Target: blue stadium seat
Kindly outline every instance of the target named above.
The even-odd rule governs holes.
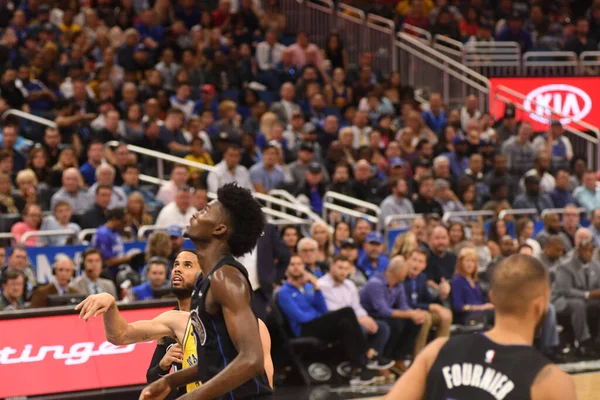
[[[269,106],[275,101],[276,97],[274,93],[270,91],[259,91],[258,93],[260,100],[264,102]]]
[[[544,225],[543,221],[535,221],[534,224],[534,237],[540,232],[544,229]]]
[[[220,98],[221,96],[221,100],[225,100],[225,99],[237,101],[238,100],[239,92],[238,90],[228,90],[222,92]]]
[[[286,46],[289,46],[295,43],[296,41],[296,36],[292,35],[284,35],[286,36],[282,36],[279,41],[280,43]]]
[[[393,229],[388,232],[388,244],[389,242],[388,248],[389,246],[388,253],[390,251],[395,241],[397,237],[397,236],[408,231],[408,229]]]

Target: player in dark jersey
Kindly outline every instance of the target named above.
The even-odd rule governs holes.
[[[456,336],[449,339],[437,339],[426,347],[384,400],[410,400],[415,399],[438,400],[525,400],[566,400],[577,399],[573,380],[532,347],[535,334],[546,312],[550,294],[548,273],[539,261],[529,256],[517,254],[503,260],[494,271],[490,291],[490,298],[495,307],[495,327],[485,333]]]
[[[227,184],[218,190],[217,199],[210,202],[205,208],[194,215],[187,230],[187,237],[192,240],[198,251],[203,278],[197,287],[192,300],[191,318],[195,333],[198,359],[204,361],[191,367],[163,377],[143,390],[140,399],[162,399],[174,388],[199,380],[202,385],[186,395],[181,399],[252,399],[272,393],[264,371],[264,361],[258,323],[250,307],[252,290],[246,269],[234,259],[251,251],[262,233],[265,223],[260,204],[255,201],[249,191],[234,184]]]

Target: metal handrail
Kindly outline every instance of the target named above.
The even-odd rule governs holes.
[[[25,244],[26,240],[32,237],[37,237],[60,236],[77,236],[76,232],[70,229],[59,229],[61,230],[39,231],[32,231],[24,233],[21,238],[21,244]]]
[[[419,218],[423,218],[425,214],[393,214],[395,215],[390,215],[385,218],[384,223],[384,241],[385,247],[389,252],[390,248],[389,237],[389,233],[392,228],[392,223],[395,221],[413,220]],[[393,229],[398,229],[397,227]]]
[[[140,181],[160,186],[168,182],[167,180],[162,179],[143,174],[140,174],[139,177]]]
[[[385,27],[390,29],[392,35],[394,34],[395,30],[395,26],[393,22],[393,21],[375,14],[368,14],[366,17],[366,21],[367,25],[374,25],[380,27],[385,26]]]
[[[329,191],[324,194],[323,201],[327,203],[329,199],[336,199],[356,206],[361,207],[372,210],[377,217],[381,214],[381,210],[379,206],[372,204],[372,203],[361,200],[333,191]]]
[[[338,13],[337,11],[338,16],[343,15],[347,17],[351,17],[362,20],[363,22],[365,19],[365,15],[364,11],[358,8],[350,6],[344,3],[339,3],[338,6]]]
[[[527,209],[509,209],[500,211],[498,215],[498,219],[503,220],[508,215],[538,215],[538,213],[537,209],[531,208]]]
[[[289,202],[287,201],[257,192],[253,192],[253,197],[260,200],[298,211],[303,214],[308,216],[308,218],[314,221],[320,221],[325,222],[322,218],[312,211],[308,206],[301,204]]]
[[[464,44],[461,42],[450,38],[446,36],[438,34],[434,36],[432,44],[434,48],[461,59],[464,51]]]
[[[262,210],[266,215],[279,218],[279,220],[273,220],[269,221],[269,223],[277,225],[279,224],[310,225],[312,221],[308,220],[299,218],[282,212],[265,207],[263,207]]]
[[[14,240],[16,239],[14,235],[12,233],[8,232],[3,232],[1,233],[0,234],[0,239],[7,239]]]
[[[540,218],[543,219],[547,214],[552,213],[559,214],[564,214],[565,210],[565,208],[551,208],[549,209],[544,209],[540,215]],[[583,214],[587,214],[587,209],[582,207],[577,208],[577,209],[580,214],[585,213]]]
[[[429,63],[441,69],[445,69],[449,66],[456,68],[461,73],[451,70],[447,70],[447,73],[458,79],[481,92],[487,94],[490,86],[489,79],[483,75],[478,73],[473,70],[432,48],[423,44],[423,42],[403,32],[398,32],[397,37],[402,41],[397,41],[396,45],[420,57],[429,56]],[[402,43],[404,41],[418,47],[418,52]]]
[[[146,239],[145,234],[149,231],[163,231],[167,229],[167,228],[172,225],[142,225],[138,231],[138,236],[137,234],[138,239]],[[178,226],[185,229],[185,225],[177,224],[172,224]]]
[[[90,243],[84,239],[91,234],[92,236],[96,233],[97,229],[95,228],[90,228],[88,229],[84,229],[79,232],[78,236],[78,240],[82,243]]]
[[[273,189],[268,192],[269,197],[270,196],[275,197],[279,197],[292,203],[302,204],[302,203],[298,201],[298,199],[289,192],[285,190],[279,189]]]
[[[6,119],[10,115],[14,115],[20,118],[26,119],[52,128],[56,128],[59,126],[55,122],[48,119],[37,116],[30,113],[25,112],[15,109],[10,109],[5,111],[2,116],[2,120]]]
[[[481,217],[490,216],[494,217],[495,213],[490,210],[480,210],[478,211],[462,211],[446,212],[443,214],[442,221],[444,223],[448,222],[450,218],[457,217],[476,217],[483,216]]]
[[[422,42],[431,43],[432,39],[431,33],[428,31],[419,27],[410,24],[404,23],[402,25],[402,29],[400,33],[413,32],[416,34],[412,35],[408,34],[411,36],[416,37]]]
[[[360,218],[365,219],[370,222],[376,225],[379,225],[379,220],[378,218],[368,214],[344,207],[331,203],[324,203],[322,208],[334,211],[336,211],[342,214],[348,215],[355,218]]]
[[[321,7],[325,7],[325,6],[331,10],[334,10],[335,6],[332,0],[318,0],[318,3],[313,3],[313,4],[317,5]],[[313,2],[309,0],[307,0],[306,3],[307,5]]]

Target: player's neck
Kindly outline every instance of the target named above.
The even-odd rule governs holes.
[[[189,312],[191,308],[191,297],[185,297],[187,298],[179,299],[178,300],[179,311],[185,311]]]
[[[533,343],[535,327],[521,318],[517,318],[507,316],[495,315],[495,325],[490,331],[486,332],[486,336],[498,344],[509,345],[532,345]]]
[[[231,254],[231,253],[227,244],[220,241],[215,241],[213,240],[209,242],[202,242],[194,243],[197,250],[197,255],[199,259],[202,272],[205,277],[210,273],[218,261],[223,257]]]

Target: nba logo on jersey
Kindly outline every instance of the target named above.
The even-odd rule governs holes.
[[[495,356],[495,351],[493,350],[488,350],[485,354],[485,362],[489,364],[491,364],[492,363]]]
[[[207,336],[205,328],[201,319],[200,318],[196,309],[193,309],[190,314],[190,318],[193,329],[196,336],[196,344],[203,346],[205,345]]]

